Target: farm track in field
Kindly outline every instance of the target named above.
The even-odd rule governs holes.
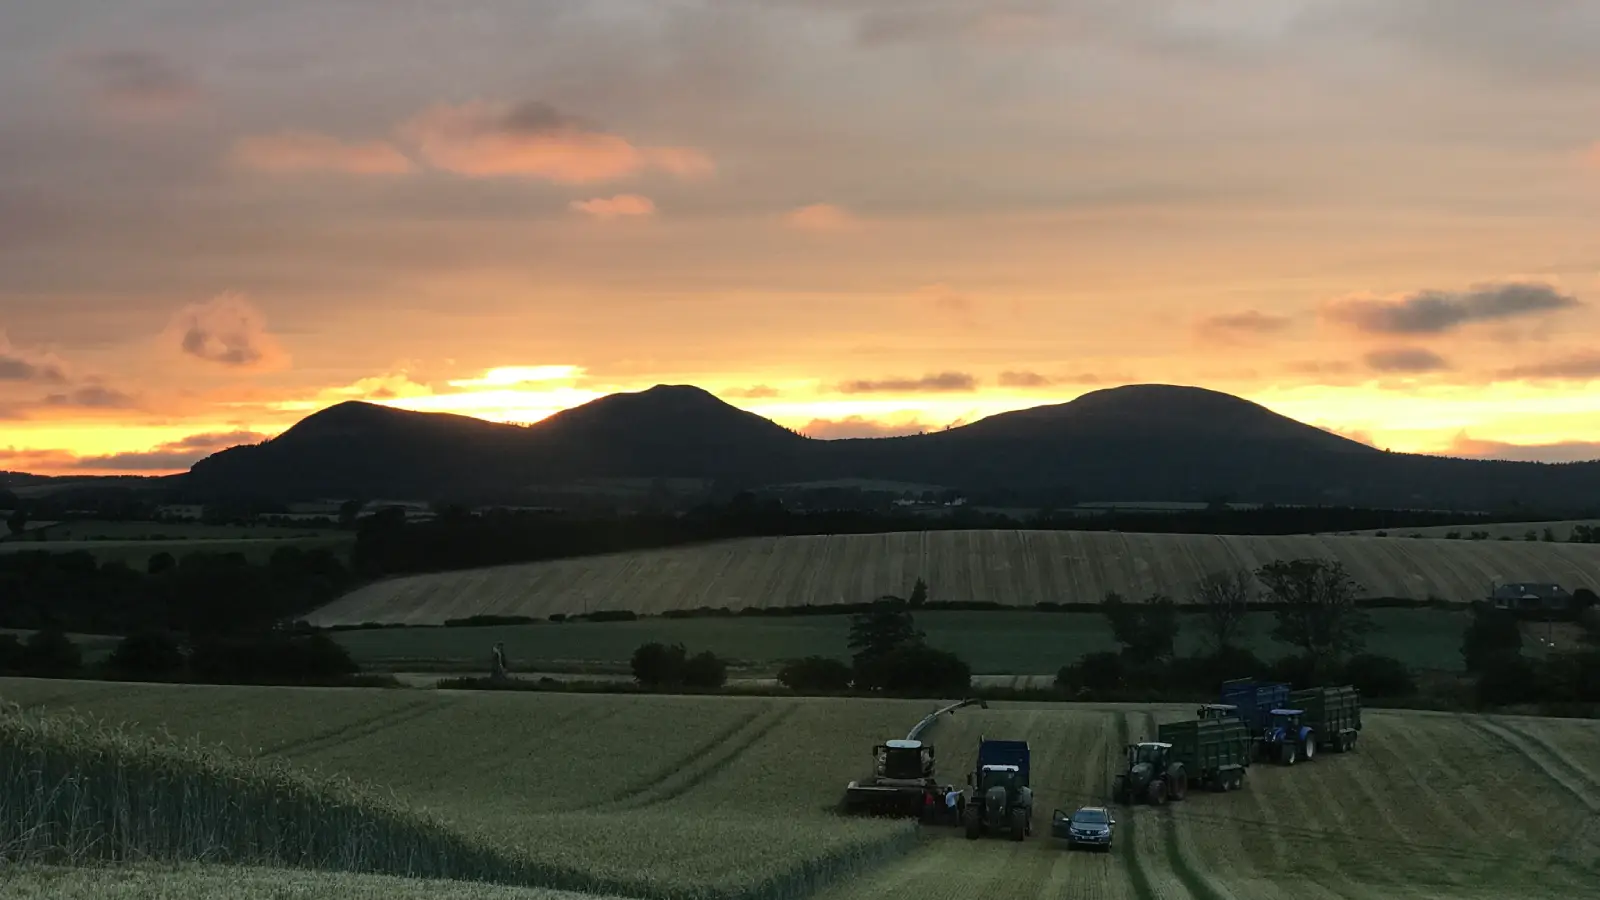
[[[359,740],[418,719],[438,710],[439,704],[435,698],[423,698],[393,709],[356,719],[319,733],[292,737],[275,744],[264,745],[259,752],[263,755],[296,755],[311,754],[335,744]]]
[[[658,780],[625,793],[597,807],[595,811],[626,810],[654,806],[677,799],[723,771],[741,755],[764,739],[798,712],[798,706],[784,704],[776,708],[765,708],[708,744],[701,750],[665,771]]]

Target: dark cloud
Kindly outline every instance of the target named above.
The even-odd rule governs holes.
[[[1215,315],[1199,320],[1196,328],[1204,335],[1215,338],[1230,339],[1245,336],[1262,336],[1281,332],[1293,325],[1291,317],[1250,310],[1241,312]]]
[[[1521,445],[1498,441],[1473,439],[1464,432],[1456,437],[1448,449],[1435,455],[1470,458],[1559,463],[1600,460],[1600,442],[1569,441],[1547,444]]]
[[[942,427],[916,422],[889,424],[876,421],[860,416],[851,416],[841,419],[814,419],[797,430],[811,438],[827,440],[858,438],[877,438],[913,435],[935,430]]]
[[[108,387],[91,385],[63,393],[50,394],[41,401],[41,405],[48,407],[90,409],[130,409],[138,406],[136,399],[130,395]]]
[[[0,353],[0,381],[18,381],[37,382],[57,384],[65,382],[65,375],[59,367],[49,364],[37,363],[12,355]]]
[[[249,431],[222,433],[202,433],[160,445],[148,451],[132,452],[75,458],[69,466],[75,469],[97,471],[165,471],[186,470],[197,461],[218,451],[243,444],[255,444],[267,439],[266,435]]]
[[[1409,347],[1400,347],[1373,351],[1365,355],[1363,359],[1368,368],[1378,372],[1419,374],[1446,370],[1450,368],[1448,361],[1438,354],[1425,348]]]
[[[82,67],[93,81],[102,99],[116,108],[141,112],[170,112],[182,108],[197,99],[200,93],[198,82],[188,71],[166,56],[152,52],[125,49],[104,51],[84,57]]]
[[[1353,298],[1333,302],[1324,309],[1324,317],[1367,333],[1403,335],[1446,333],[1468,323],[1496,321],[1572,309],[1583,305],[1577,298],[1559,292],[1549,285],[1537,283],[1505,283],[1480,286],[1467,291],[1423,291],[1395,300]]]
[[[1600,352],[1591,351],[1586,353],[1511,367],[1498,372],[1498,377],[1505,379],[1536,380],[1573,380],[1584,381],[1600,379]]]
[[[517,104],[508,109],[498,122],[498,126],[506,132],[518,134],[542,134],[571,129],[591,130],[593,126],[583,120],[560,111],[550,104],[543,101],[526,101]]]
[[[1030,371],[1006,371],[999,374],[998,383],[1004,387],[1041,387],[1053,384],[1054,380],[1042,374]]]
[[[1309,360],[1289,363],[1286,367],[1287,371],[1296,374],[1324,376],[1329,375],[1342,375],[1351,373],[1354,367],[1350,363],[1343,361],[1328,361]]]
[[[964,392],[976,390],[978,383],[976,377],[968,373],[952,371],[926,375],[919,378],[892,378],[877,380],[858,380],[842,383],[837,389],[843,393],[913,392],[917,393]]]

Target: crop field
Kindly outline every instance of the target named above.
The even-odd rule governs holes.
[[[392,876],[328,872],[278,868],[185,864],[93,868],[31,867],[0,872],[0,895],[10,900],[238,900],[624,900],[601,895],[479,884],[439,879],[412,879]]]
[[[504,626],[369,629],[331,633],[365,668],[384,671],[487,671],[492,646],[503,641],[512,667],[521,669],[582,667],[586,671],[626,671],[635,648],[650,641],[681,642],[694,651],[709,650],[754,672],[773,672],[784,659],[820,655],[848,661],[849,616],[810,616],[671,619],[649,618],[625,622],[551,622]],[[1052,673],[1086,653],[1117,649],[1106,619],[1097,613],[1073,612],[925,610],[915,616],[932,645],[959,653],[978,674]],[[1469,618],[1463,610],[1379,608],[1367,611],[1377,631],[1368,636],[1368,650],[1401,659],[1417,669],[1461,669],[1460,638]],[[1243,644],[1269,660],[1288,653],[1288,647],[1271,639],[1274,613],[1248,613],[1241,636]],[[1177,645],[1179,653],[1199,652],[1203,636],[1198,622],[1183,621]]]
[[[930,584],[930,599],[1030,606],[1040,602],[1099,602],[1109,591],[1139,597],[1159,590],[1183,600],[1206,571],[1230,568],[1254,569],[1279,559],[1315,557],[1339,559],[1370,596],[1471,601],[1483,598],[1494,581],[1551,580],[1569,587],[1600,586],[1600,545],[1395,539],[1374,537],[1181,535],[1013,530],[976,530],[738,539],[693,547],[643,551],[396,578],[359,588],[306,618],[314,625],[377,623],[435,624],[476,614],[543,616],[622,608],[645,614],[703,607],[772,607],[865,602],[886,594],[906,595],[919,576]]]
[[[1136,900],[1314,898],[1600,897],[1600,721],[1369,710],[1358,750],[1287,768],[1257,763],[1236,794],[1197,793],[1167,808],[1119,807],[1116,848],[1111,854],[1070,853],[1047,837],[1050,809],[1103,804],[1123,743],[1151,734],[1156,722],[1193,716],[1191,707],[1021,703],[958,711],[931,730],[942,778],[959,783],[978,736],[1027,739],[1034,749],[1035,835],[1021,845],[996,837],[967,842],[956,829],[835,818],[830,810],[846,780],[865,772],[872,742],[899,735],[934,704],[908,701],[759,699],[178,686],[0,680],[0,697],[53,710],[69,706],[144,730],[164,730],[390,787],[403,801],[439,813],[462,829],[522,845],[532,854],[631,875],[650,896],[668,887],[752,885],[841,849],[853,854],[847,876],[819,890],[821,900],[1077,896]],[[60,884],[86,898],[152,896],[127,886],[144,879],[177,898],[199,897],[207,884],[241,885],[231,896],[293,897],[413,895],[376,877],[181,866],[161,871],[22,873],[15,884]],[[426,895],[476,900],[556,900],[541,892],[459,885]]]

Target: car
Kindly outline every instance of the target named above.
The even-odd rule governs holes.
[[[1052,815],[1052,836],[1066,840],[1070,851],[1081,846],[1099,848],[1109,852],[1113,843],[1113,830],[1116,820],[1106,807],[1082,807],[1069,816],[1057,808]]]

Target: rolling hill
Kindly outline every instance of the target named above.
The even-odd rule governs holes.
[[[199,462],[181,479],[186,489],[203,495],[464,497],[493,496],[505,500],[520,490],[587,479],[703,479],[730,491],[775,483],[860,478],[943,485],[963,490],[1069,491],[1083,500],[1207,500],[1479,509],[1531,506],[1559,511],[1600,498],[1600,462],[1560,465],[1456,459],[1385,452],[1277,414],[1241,398],[1192,386],[1132,385],[1092,392],[1072,401],[992,416],[962,427],[916,436],[825,441],[809,439],[726,403],[697,387],[661,385],[641,392],[611,395],[527,426],[497,424],[455,415],[417,413],[357,402],[343,403],[312,415],[270,442],[224,450]]]
[[[993,602],[1026,608],[1040,602],[1098,602],[1110,591],[1137,597],[1159,590],[1181,600],[1207,571],[1231,567],[1255,568],[1278,559],[1321,557],[1341,560],[1367,596],[1472,601],[1485,597],[1494,581],[1554,580],[1569,588],[1600,588],[1600,545],[1362,537],[1178,535],[1020,530],[1016,531],[950,531],[738,539],[693,547],[643,551],[393,578],[362,587],[305,617],[316,626],[377,623],[432,624],[479,614],[541,616],[620,608],[646,614],[701,607],[769,607],[866,602],[888,593],[904,596],[918,576],[927,580],[934,600]]]

